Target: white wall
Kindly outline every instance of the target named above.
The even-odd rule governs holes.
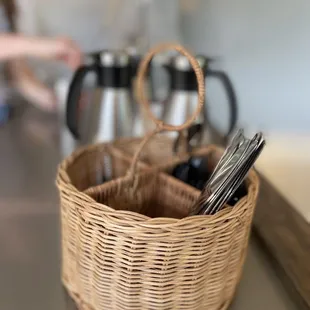
[[[228,72],[232,79],[236,88],[240,105],[240,124],[271,131],[310,131],[310,0],[193,0],[192,11],[183,13],[183,23],[182,27],[185,42],[198,52],[203,52],[218,58],[217,66]],[[210,89],[209,97],[213,98],[211,108],[215,109],[214,101],[217,103],[216,113],[212,112],[218,120],[224,111],[224,103],[217,92]]]
[[[35,34],[51,36],[60,35],[67,35],[73,38],[77,42],[84,52],[96,51],[101,49],[110,48],[123,48],[134,43],[138,43],[144,52],[149,46],[162,41],[180,41],[180,16],[178,8],[179,5],[178,0],[158,0],[154,1],[148,0],[17,0],[19,11],[19,27],[20,31],[28,34]],[[53,76],[58,75],[58,71],[63,73],[64,69],[52,64],[44,71]],[[150,38],[150,42],[140,42],[145,36]],[[141,15],[145,11],[147,16]]]
[[[50,35],[59,35],[64,34],[69,35],[78,42],[84,51],[92,51],[105,48],[121,48],[128,45],[130,40],[141,35],[151,35],[152,44],[164,40],[177,40],[180,38],[179,27],[179,21],[178,0],[158,0],[154,1],[146,0],[18,0],[20,11],[20,29],[27,33],[31,33]],[[142,8],[149,8],[144,11],[151,13],[146,17],[142,19],[140,13],[145,10]]]

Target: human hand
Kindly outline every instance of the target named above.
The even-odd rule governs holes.
[[[18,89],[24,97],[26,99],[35,106],[44,111],[49,112],[55,112],[57,108],[57,99],[55,94],[52,89],[51,89],[35,77],[34,76],[30,78],[29,77],[22,80],[20,82],[17,86]]]
[[[22,58],[26,56],[31,57],[60,60],[64,62],[73,69],[76,69],[81,63],[82,59],[82,55],[81,51],[74,41],[66,37],[50,38],[27,36],[16,34],[0,34],[0,61],[11,60]]]
[[[40,109],[47,112],[55,112],[57,107],[57,99],[55,94],[52,89],[51,89],[41,81],[37,77],[25,61],[21,60],[16,60],[9,63],[9,67],[13,80],[13,84],[25,99],[36,106]]]
[[[43,58],[58,60],[62,61],[67,64],[70,68],[75,69],[81,64],[82,59],[82,55],[81,51],[75,42],[68,38],[64,37],[60,37],[58,38],[29,38],[29,56],[33,56]]]

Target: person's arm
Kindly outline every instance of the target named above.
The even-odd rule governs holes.
[[[26,99],[44,110],[49,111],[55,110],[56,106],[56,98],[53,91],[37,78],[26,62],[25,58],[32,57],[50,59],[57,59],[64,62],[73,69],[80,65],[81,59],[81,53],[78,47],[70,39],[64,38],[42,38],[8,34],[0,34],[0,60],[5,61],[6,60],[8,72],[11,82]]]
[[[25,57],[33,57],[38,58],[53,59],[62,61],[72,68],[76,68],[81,62],[81,53],[79,49],[74,42],[67,38],[42,38],[38,37],[26,36],[15,34],[0,34],[0,61],[3,61]]]
[[[25,36],[14,34],[0,34],[0,61],[4,61],[12,59],[14,59],[22,57],[29,56],[35,52],[35,46],[33,46],[34,43],[37,44],[36,40],[34,40]]]
[[[28,102],[32,103],[36,106],[45,111],[55,111],[56,107],[57,100],[55,95],[52,89],[51,89],[41,81],[38,79],[25,60],[21,59],[12,60],[8,63],[8,67],[11,79],[11,83]]]
[[[30,57],[49,58],[62,60],[68,64],[73,69],[79,65],[81,60],[81,53],[79,49],[70,39],[60,38],[51,39],[47,38],[35,37],[37,33],[36,14],[36,1],[32,0],[11,0],[1,3],[0,8],[3,7],[8,21],[7,27],[0,32],[0,62],[5,61],[4,69],[9,82],[16,87],[19,92],[26,100],[44,110],[48,111],[55,110],[57,101],[53,90],[46,85],[37,77],[25,58]],[[28,33],[28,36],[19,34],[19,32],[24,33]],[[16,34],[7,34],[11,31]]]

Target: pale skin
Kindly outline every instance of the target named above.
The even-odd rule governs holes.
[[[82,56],[79,48],[73,41],[68,38],[45,38],[15,34],[0,34],[0,61],[9,61],[9,67],[15,85],[24,96],[42,109],[48,111],[55,110],[56,100],[53,92],[40,81],[35,76],[26,63],[24,59],[31,57],[44,59],[57,60],[64,62],[73,70],[77,68],[81,63]]]

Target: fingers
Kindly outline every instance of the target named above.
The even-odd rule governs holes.
[[[24,94],[30,102],[31,103],[38,108],[43,111],[51,113],[52,112],[56,112],[57,108],[57,104],[56,97],[52,90],[45,88],[39,88],[33,87],[35,88],[28,88],[26,92]]]
[[[40,92],[33,93],[33,103],[38,106],[38,108],[47,112],[56,112],[57,108],[57,103],[56,96],[52,90],[47,88],[45,88],[40,90]]]
[[[37,57],[45,59],[51,59],[58,60],[62,61],[67,64],[70,68],[75,69],[81,64],[82,60],[82,53],[79,47],[74,41],[66,37],[48,38],[28,37],[24,39],[27,44],[27,56]]]
[[[56,39],[58,43],[58,49],[56,57],[57,59],[62,61],[66,63],[70,68],[75,69],[81,65],[82,59],[82,53],[77,44],[72,40],[68,38],[60,38]]]

